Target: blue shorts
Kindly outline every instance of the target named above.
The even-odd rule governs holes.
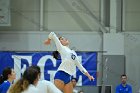
[[[55,75],[54,79],[58,79],[61,80],[66,84],[68,84],[71,80],[71,75],[70,75],[67,73],[63,71],[57,71]]]

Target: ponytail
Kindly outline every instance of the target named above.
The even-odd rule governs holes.
[[[28,88],[29,84],[30,83],[26,80],[22,78],[20,79],[15,83],[11,86],[8,92],[9,93],[20,93]]]
[[[52,54],[55,59],[58,60],[59,58],[59,52],[58,51],[54,51]]]

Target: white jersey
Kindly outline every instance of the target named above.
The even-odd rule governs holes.
[[[34,85],[30,84],[28,88],[26,89],[28,90],[24,90],[23,92],[20,93],[39,93],[38,87],[37,89]]]
[[[46,80],[40,80],[42,81],[38,81],[37,87],[39,90],[39,92],[37,93],[62,93],[53,83]]]
[[[76,66],[79,68],[82,73],[86,73],[87,71],[86,70],[80,63],[76,53],[74,50],[72,50],[66,46],[63,46],[54,32],[52,32],[49,34],[49,38],[53,40],[54,40],[54,41],[56,45],[58,53],[59,52],[61,56],[62,62],[59,67],[58,70],[64,71],[65,72],[71,75],[74,75],[76,72]]]

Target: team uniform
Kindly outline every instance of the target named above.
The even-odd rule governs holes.
[[[36,86],[35,86],[31,84],[30,84],[28,88],[26,89],[28,90],[24,90],[24,91],[20,93],[39,93],[38,87],[37,89]]]
[[[64,81],[65,84],[69,83],[71,80],[71,76],[75,74],[76,72],[76,66],[79,68],[82,73],[86,73],[87,72],[86,70],[80,63],[76,53],[74,50],[72,50],[66,46],[63,46],[58,38],[54,32],[51,32],[49,35],[49,39],[55,40],[54,41],[56,45],[58,53],[59,52],[61,56],[62,62],[58,68],[58,70],[55,75],[54,79],[59,79],[63,81]]]
[[[52,83],[46,80],[40,80],[42,81],[38,81],[37,87],[39,90],[39,92],[37,93],[63,93],[57,88],[56,87],[56,86]]]
[[[7,93],[8,90],[11,85],[12,84],[8,81],[4,81],[0,86],[0,93]]]
[[[121,84],[117,86],[116,89],[116,93],[132,93],[132,87],[131,86],[127,84],[124,86]]]

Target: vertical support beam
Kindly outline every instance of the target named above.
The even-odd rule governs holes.
[[[105,14],[105,0],[100,0],[100,19],[102,24],[104,24]]]
[[[123,0],[110,0],[110,32],[114,32],[112,33],[116,32],[114,33],[118,32],[122,32],[122,28],[123,20],[122,22],[123,18],[122,19],[123,15]]]
[[[98,78],[99,80],[98,80],[98,84],[100,84],[102,87],[101,87],[101,93],[105,93],[105,85],[104,85],[104,73],[103,73],[103,70],[104,70],[103,53],[100,54],[101,55],[101,60],[100,60],[101,61],[101,65],[100,64],[98,68],[99,68],[99,73],[101,73],[101,77],[100,78]],[[100,0],[100,19],[101,21],[100,22],[101,22],[101,24],[105,24],[105,20],[104,19],[105,19],[105,2],[106,0]],[[101,38],[102,38],[102,46],[101,49],[102,51],[104,51],[103,46],[104,46],[103,33],[101,34]],[[105,25],[104,25],[105,26]],[[102,30],[102,29],[101,29]],[[101,31],[102,32],[102,31]]]
[[[125,18],[126,15],[126,11],[125,13],[126,9],[126,0],[122,0],[122,9],[123,7],[122,14],[123,16],[122,21],[122,31],[125,31],[126,30],[126,26],[125,22],[126,16]]]
[[[112,32],[116,33],[117,29],[117,0],[110,0],[110,32]]]
[[[104,14],[105,6],[105,0],[100,0],[100,20],[101,24],[104,24],[104,18],[105,18]],[[101,53],[101,63],[102,65],[100,65],[100,69],[99,69],[101,74],[101,78],[100,81],[101,79],[100,83],[102,86],[103,82],[103,67],[102,69],[103,64],[103,53]],[[101,46],[102,44],[101,51],[103,51],[103,32],[101,31],[102,32],[101,37],[102,39],[102,43]],[[100,28],[100,30],[101,30],[101,29]]]
[[[45,30],[42,28],[44,27],[43,24],[44,26],[43,22],[44,24],[43,17],[44,17],[43,14],[44,8],[44,3],[43,5],[44,1],[45,0],[40,0],[40,31],[41,31]]]

